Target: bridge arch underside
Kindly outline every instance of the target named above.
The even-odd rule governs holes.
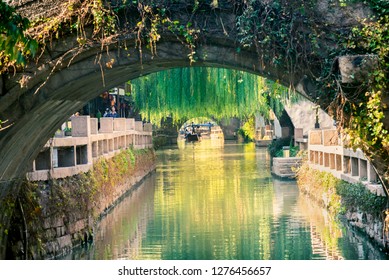
[[[14,81],[12,85],[4,84],[9,88],[6,95],[0,97],[0,120],[8,119],[13,125],[0,132],[0,182],[16,178],[22,178],[42,147],[56,130],[70,115],[78,110],[86,103],[97,96],[102,92],[132,79],[155,72],[177,67],[189,67],[188,48],[177,40],[168,40],[158,43],[156,56],[144,50],[141,59],[139,51],[135,48],[129,51],[125,51],[117,47],[122,44],[117,43],[109,47],[109,51],[101,51],[101,46],[87,49],[74,56],[70,55],[57,64],[55,71],[46,65],[39,67],[34,75],[27,79],[27,84],[23,89]],[[246,71],[278,81],[282,84],[288,86],[291,81],[298,90],[306,96],[309,94],[303,90],[309,87],[314,88],[302,74],[293,76],[287,75],[285,69],[260,65],[256,51],[237,51],[237,43],[226,39],[196,47],[196,55],[201,58],[190,66],[222,67]],[[135,46],[134,40],[125,42],[129,46]],[[107,65],[113,62],[112,67]],[[28,71],[23,74],[28,76]]]

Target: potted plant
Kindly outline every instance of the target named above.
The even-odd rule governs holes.
[[[71,136],[72,135],[71,130],[71,128],[67,127],[64,129],[64,135],[67,136]]]

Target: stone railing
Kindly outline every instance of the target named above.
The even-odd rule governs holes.
[[[336,177],[351,183],[361,182],[373,193],[384,196],[385,192],[384,189],[380,183],[378,176],[373,166],[360,149],[354,150],[348,148],[344,148],[342,140],[336,129],[316,129],[309,132],[308,147],[308,153],[310,166],[315,169],[332,173]]]
[[[87,116],[71,117],[70,127],[72,136],[52,137],[46,144],[33,163],[29,173],[27,173],[27,179],[34,181],[47,180],[50,178],[62,178],[90,170],[94,162],[101,157],[110,158],[122,150],[131,147],[135,149],[149,148],[152,147],[152,125],[148,123],[144,124],[140,121],[135,121],[134,119],[116,118],[100,118],[100,127],[98,130],[98,119]]]

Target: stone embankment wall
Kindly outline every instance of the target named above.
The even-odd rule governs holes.
[[[88,172],[60,179],[52,179],[47,181],[33,182],[26,182],[23,194],[20,199],[22,207],[15,207],[16,212],[13,219],[8,241],[7,258],[16,259],[48,259],[58,257],[69,252],[74,248],[93,240],[93,230],[98,220],[125,195],[138,185],[144,177],[155,169],[155,155],[153,149],[133,150],[128,148],[110,159],[101,158],[94,166],[92,170]]]
[[[387,201],[386,197],[372,192],[361,183],[350,183],[337,178],[328,172],[316,170],[311,167],[307,164],[304,164],[297,173],[298,185],[300,191],[307,195],[329,211],[334,218],[338,216],[345,219],[350,225],[354,226],[371,238],[377,244],[385,250],[389,250],[388,233],[389,225],[384,221],[389,219],[385,212],[387,205]]]
[[[376,216],[360,211],[356,208],[352,209],[348,209],[344,216],[349,223],[360,230],[365,233],[378,244],[383,247],[389,252],[389,246],[387,233],[384,232],[384,222],[382,216]]]

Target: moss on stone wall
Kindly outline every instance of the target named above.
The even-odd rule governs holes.
[[[369,191],[362,183],[349,183],[343,180],[338,179],[328,172],[315,170],[309,167],[308,164],[305,164],[297,171],[298,185],[301,190],[312,197],[327,208],[334,214],[341,214],[348,210],[362,211],[376,216],[382,214],[385,209],[387,198],[382,196],[378,196]]]
[[[18,259],[38,259],[55,257],[89,241],[93,238],[93,228],[98,218],[135,184],[155,167],[155,154],[153,149],[138,150],[128,149],[122,151],[110,159],[101,158],[94,165],[93,169],[88,172],[60,179],[53,179],[43,182],[25,182],[19,196],[12,220],[7,247],[7,258]]]
[[[328,172],[320,171],[310,168],[308,164],[304,163],[297,173],[297,181],[299,189],[328,210],[334,219],[341,217],[345,218],[351,225],[355,226],[367,234],[371,238],[375,240],[378,245],[383,246],[387,249],[389,244],[386,241],[389,232],[386,228],[385,216],[386,214],[385,210],[387,203],[387,197],[379,196],[369,191],[362,183],[351,183],[338,179]]]
[[[341,211],[341,197],[337,194],[336,187],[340,180],[336,178],[331,174],[327,172],[323,172],[315,170],[309,167],[308,164],[304,163],[297,172],[297,181],[299,189],[304,193],[308,195],[313,199],[323,206],[329,210],[329,212],[335,216]]]

